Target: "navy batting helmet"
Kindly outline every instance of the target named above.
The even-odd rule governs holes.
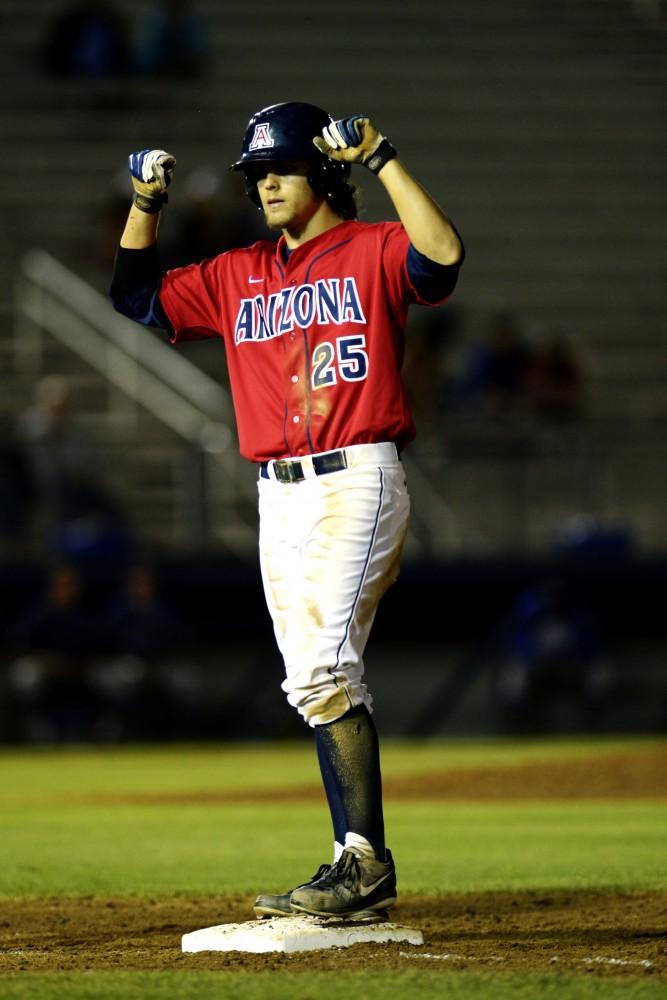
[[[325,110],[311,104],[299,102],[285,102],[262,108],[250,118],[244,137],[240,159],[232,164],[232,169],[245,171],[246,191],[254,203],[261,207],[261,203],[256,182],[246,168],[259,162],[280,161],[286,162],[305,161],[309,163],[308,181],[315,192],[323,196],[331,196],[350,174],[349,164],[333,160],[321,153],[313,143],[313,138],[321,134],[323,128],[332,123],[333,119]]]

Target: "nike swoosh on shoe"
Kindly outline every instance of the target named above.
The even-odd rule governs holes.
[[[369,895],[388,878],[390,873],[387,873],[374,882],[367,886],[360,883],[359,886],[359,894],[364,897]]]

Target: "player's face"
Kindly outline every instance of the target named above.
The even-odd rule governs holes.
[[[256,182],[267,224],[273,229],[283,229],[296,233],[304,229],[321,204],[322,199],[316,196],[307,180],[308,166],[306,162],[269,162],[255,167],[252,175]]]

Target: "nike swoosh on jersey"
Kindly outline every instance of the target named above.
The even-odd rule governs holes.
[[[359,887],[359,892],[362,897],[366,896],[373,892],[382,882],[388,878],[389,874],[388,873],[381,877],[373,883],[367,886],[360,884]]]
[[[264,282],[265,279],[262,277],[259,278],[249,277],[248,280],[249,283],[259,283]]]

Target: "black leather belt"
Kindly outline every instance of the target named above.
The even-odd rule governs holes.
[[[344,449],[311,456],[312,465],[314,474],[318,476],[343,470],[348,467]],[[273,462],[273,469],[276,480],[283,483],[291,483],[303,481],[307,477],[300,459],[278,459]],[[260,468],[260,475],[265,478],[271,478],[268,468],[270,462],[262,462]]]

